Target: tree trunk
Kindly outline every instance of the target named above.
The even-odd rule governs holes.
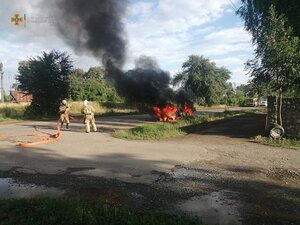
[[[280,90],[278,94],[278,97],[277,100],[278,98],[277,102],[278,100],[277,105],[277,124],[281,126],[282,126],[282,91]]]

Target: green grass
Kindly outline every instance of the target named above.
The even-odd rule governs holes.
[[[186,128],[195,126],[200,124],[206,122],[223,119],[234,116],[239,115],[245,114],[245,111],[226,111],[223,113],[219,113],[215,115],[205,115],[201,116],[189,117],[181,119],[176,122],[160,122],[138,126],[130,129],[121,129],[117,130],[113,133],[113,137],[132,140],[158,140],[175,137],[180,136],[187,134],[189,129],[184,129]]]
[[[9,121],[23,119],[26,106],[21,104],[13,103],[3,103],[5,104],[0,104],[0,122],[7,121]]]
[[[157,124],[152,124],[139,126],[128,130],[121,129],[114,132],[113,135],[114,137],[127,139],[134,140],[157,140],[165,138],[169,138],[179,136],[183,134],[184,132],[179,129],[177,123],[161,123]]]
[[[43,198],[41,199],[32,199],[10,200],[0,200],[0,224],[11,225],[71,225],[75,224],[90,225],[98,225],[102,224],[113,225],[197,225],[203,224],[194,219],[181,218],[162,214],[138,213],[128,209],[106,205],[100,203],[87,201],[66,199],[51,199]]]
[[[259,135],[255,137],[255,141],[262,144],[267,145],[279,147],[291,149],[300,150],[300,140],[294,139],[286,139],[286,138],[275,140],[268,137],[264,137]]]

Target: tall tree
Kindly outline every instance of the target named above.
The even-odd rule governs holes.
[[[34,114],[39,115],[54,115],[57,111],[58,106],[61,101],[62,100],[68,97],[68,81],[67,76],[72,68],[72,63],[68,54],[53,50],[49,53],[43,52],[42,55],[35,58],[31,58],[27,61],[24,61],[19,63],[17,79],[20,84],[19,88],[24,91],[26,91],[33,96],[33,100],[30,109]]]
[[[183,71],[175,76],[172,83],[186,90],[191,90],[195,95],[198,99],[198,103],[208,105],[216,104],[220,102],[227,89],[227,81],[230,77],[230,72],[226,68],[222,67],[217,67],[215,63],[210,61],[206,58],[202,56],[191,55],[187,61],[183,63],[182,67]]]
[[[77,68],[71,71],[68,76],[69,84],[69,99],[76,100],[85,100],[86,98],[84,89],[85,73],[83,69]]]
[[[300,73],[300,52],[299,46],[300,42],[298,37],[293,36],[293,31],[291,27],[287,25],[287,18],[282,14],[278,16],[274,6],[271,6],[268,15],[264,24],[261,28],[260,34],[257,38],[257,46],[255,52],[255,58],[248,61],[247,66],[251,73],[251,75],[254,79],[256,83],[269,83],[273,91],[277,92],[280,100],[282,96],[282,93],[290,89],[299,89]],[[278,123],[282,126],[281,115],[281,101],[279,101],[278,107],[279,117]]]
[[[244,93],[244,95],[250,98],[258,97],[259,98],[269,96],[273,94],[274,94],[271,87],[270,88],[270,84],[266,82],[261,82],[258,80],[254,78],[255,79],[249,80],[247,84],[243,84],[237,87],[237,90]]]
[[[300,7],[300,1],[294,0],[241,0],[242,5],[237,12],[245,21],[245,27],[252,35],[254,42],[260,36],[262,28],[264,24],[268,19],[267,19],[269,12],[270,5],[274,5],[278,11],[279,14],[283,14],[287,17],[288,25],[292,27],[294,31],[296,36],[300,37],[300,13],[299,15]]]
[[[115,89],[111,87],[108,83],[104,78],[104,70],[100,67],[91,67],[86,73],[81,69],[75,69],[69,73],[69,89],[70,87],[69,97],[73,100],[82,100],[87,99],[92,101],[111,102],[121,102],[121,97],[117,93]]]

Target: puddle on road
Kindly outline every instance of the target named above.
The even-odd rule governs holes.
[[[242,220],[240,215],[237,209],[238,202],[230,199],[229,198],[234,195],[238,195],[237,193],[223,190],[218,192],[212,192],[211,194],[207,195],[194,197],[177,205],[178,209],[187,213],[191,215],[199,217],[205,224],[212,225],[218,224],[221,225],[238,225],[242,224]]]
[[[195,196],[188,200],[181,202],[177,205],[177,209],[190,215],[199,217],[205,224],[213,225],[217,224],[222,225],[238,225],[242,224],[242,218],[238,210],[241,204],[237,199],[239,199],[239,195],[237,192],[233,192],[226,190],[220,190],[220,191],[209,193],[211,194],[200,196]],[[217,174],[212,171],[204,169],[199,169],[183,167],[177,167],[169,174],[171,178],[176,179],[200,179],[199,182],[204,176],[206,179],[217,176]]]
[[[170,177],[175,179],[192,178],[196,178],[200,177],[203,173],[207,173],[209,172],[201,169],[194,169],[190,168],[180,167],[181,168],[176,168],[170,173]]]
[[[64,192],[65,191],[55,188],[51,187],[47,187],[43,185],[37,186],[39,185],[31,184],[21,184],[17,183],[14,179],[10,178],[0,178],[0,199],[22,198],[45,197],[49,197],[51,198],[61,196]]]

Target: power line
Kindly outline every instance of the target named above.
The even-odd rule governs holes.
[[[238,11],[237,7],[235,5],[232,1],[233,0],[229,0],[229,1],[231,5],[234,9],[236,11]]]

